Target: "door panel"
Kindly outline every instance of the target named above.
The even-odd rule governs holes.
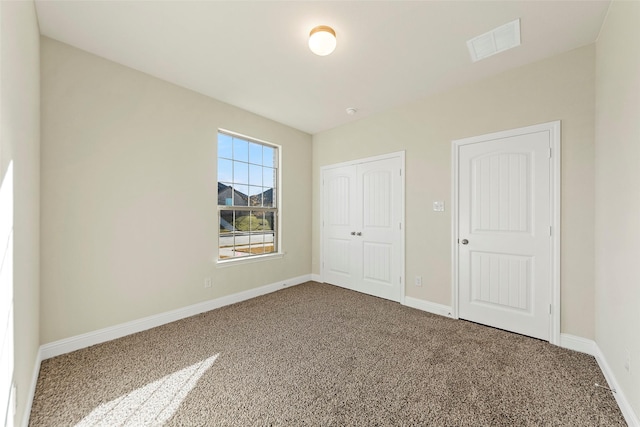
[[[333,273],[347,276],[351,275],[350,259],[351,245],[350,240],[331,238],[327,240],[327,256],[328,254],[327,269]]]
[[[531,197],[530,190],[530,172],[529,167],[531,163],[530,153],[495,153],[472,159],[471,164],[474,185],[471,196],[476,203],[471,203],[472,232],[529,232],[529,219],[528,215]]]
[[[392,271],[391,267],[393,262],[392,255],[392,245],[380,243],[365,243],[363,246],[363,279],[366,281],[374,281],[381,285],[393,286],[391,275]]]
[[[458,244],[459,310],[462,318],[543,339],[549,340],[549,306],[551,299],[551,240],[549,131],[537,132],[475,143],[461,146],[459,152],[459,236],[461,241],[466,239],[468,244]]]
[[[392,190],[392,184],[391,171],[384,169],[374,169],[363,173],[362,179],[363,197],[363,227],[378,227],[387,228],[391,226]]]
[[[492,253],[472,252],[471,257],[471,271],[473,275],[471,279],[471,302],[475,304],[481,304],[519,312],[531,313],[530,296],[532,279],[531,275],[532,269],[532,257],[527,257]]]

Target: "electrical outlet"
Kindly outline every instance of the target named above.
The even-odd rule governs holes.
[[[625,358],[624,367],[627,372],[630,373],[630,366],[631,360],[630,353],[629,349],[625,349]]]
[[[212,281],[211,277],[206,277],[204,281],[204,288],[211,288],[212,286]]]
[[[415,286],[420,287],[422,286],[422,277],[420,276],[415,276]]]

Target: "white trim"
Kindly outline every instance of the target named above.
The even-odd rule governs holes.
[[[401,259],[400,266],[400,298],[399,303],[405,304],[405,288],[406,278],[405,271],[406,265],[405,244],[406,224],[405,220],[406,190],[406,150],[396,152],[343,162],[320,167],[320,177],[319,181],[320,189],[320,250],[320,275],[317,275],[319,282],[324,283],[324,275],[323,260],[324,252],[323,248],[324,226],[324,209],[322,209],[324,193],[324,172],[330,169],[349,166],[376,161],[395,158],[400,158],[401,164],[401,214],[400,252]]]
[[[550,300],[552,307],[550,318],[549,342],[556,345],[560,345],[560,319],[561,299],[560,295],[561,265],[560,261],[561,215],[561,121],[554,121],[535,125],[456,140],[452,141],[452,231],[452,242],[451,249],[452,263],[451,267],[452,283],[452,318],[459,318],[459,306],[458,249],[457,242],[459,237],[458,222],[459,215],[458,198],[459,150],[461,146],[495,139],[510,137],[536,132],[549,131],[551,152],[550,177],[550,214],[553,233],[551,239],[551,291]]]
[[[559,345],[560,347],[576,351],[594,356],[597,352],[597,347],[596,343],[592,340],[586,339],[581,337],[568,334],[564,333],[560,333],[560,341]]]
[[[234,266],[238,265],[247,264],[266,261],[273,259],[277,259],[282,258],[287,254],[279,251],[279,253],[274,253],[263,255],[256,255],[244,257],[227,259],[221,260],[218,259],[214,261],[216,264],[216,268],[225,268]]]
[[[185,307],[136,320],[94,331],[46,344],[41,347],[41,356],[43,360],[101,343],[142,331],[228,305],[243,301],[274,292],[283,288],[300,284],[311,280],[311,275],[304,275],[234,294],[195,304]]]
[[[405,156],[405,151],[404,150],[380,155],[358,159],[327,165],[320,167],[322,173],[325,170],[342,167],[351,166],[359,164],[371,162]]]
[[[324,283],[320,274],[311,274],[311,280],[320,283]]]
[[[633,409],[629,401],[623,391],[620,387],[604,355],[596,344],[596,353],[594,356],[608,383],[610,388],[617,391],[613,395],[629,427],[640,427],[640,419]]]
[[[27,399],[22,420],[22,427],[28,427],[29,423],[32,406],[34,397],[42,359],[42,346],[38,350],[34,364],[32,375],[32,378],[29,390],[27,395]]]
[[[550,187],[551,197],[551,209],[550,213],[551,217],[552,232],[551,253],[551,278],[552,282],[551,287],[551,298],[552,310],[550,322],[550,337],[549,341],[551,344],[558,345],[561,339],[561,205],[562,207],[561,197],[561,121],[555,121],[538,126],[545,127],[549,127],[550,135],[551,157],[550,171],[551,175]]]
[[[406,296],[403,305],[420,310],[434,314],[452,318],[452,307],[428,301]]]
[[[402,198],[400,210],[401,208],[401,225],[402,229],[400,235],[400,248],[401,256],[400,267],[401,281],[400,304],[406,304],[406,260],[405,245],[406,223],[405,221],[406,215],[405,211],[406,207],[406,152],[404,151],[399,152],[401,163],[401,196]]]
[[[604,355],[595,341],[564,333],[560,335],[560,346],[568,349],[577,351],[591,355],[595,358],[607,382],[609,388],[617,392],[612,393],[629,427],[640,427],[640,419],[631,406],[623,391],[620,387]]]
[[[458,296],[459,292],[458,275],[458,224],[459,212],[458,203],[459,171],[458,162],[459,151],[456,141],[452,141],[451,163],[452,177],[451,200],[451,275],[452,279],[451,284],[451,302],[452,318],[459,319],[458,308]]]

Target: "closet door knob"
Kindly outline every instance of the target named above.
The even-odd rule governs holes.
[[[357,232],[356,234],[357,236],[361,236],[363,234],[361,232]]]
[[[349,234],[354,235],[356,235],[356,233],[357,232],[353,231]]]
[[[464,245],[466,245],[470,242],[466,239],[464,239],[460,242]]]

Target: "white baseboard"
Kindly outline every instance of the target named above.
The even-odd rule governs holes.
[[[434,314],[452,318],[452,307],[419,299],[411,297],[405,296],[403,305],[424,311]]]
[[[617,391],[613,395],[617,402],[629,427],[640,427],[640,419],[631,406],[629,401],[620,387],[604,355],[598,346],[596,344],[596,354],[593,355],[598,363],[608,383],[610,388]]]
[[[569,349],[592,355],[596,360],[610,388],[616,392],[612,393],[629,427],[640,427],[640,420],[634,411],[624,393],[620,387],[604,355],[595,341],[567,334],[561,334],[560,339],[560,346]]]
[[[572,350],[591,355],[595,357],[597,350],[597,346],[595,341],[572,335],[568,334],[560,333],[560,347]]]
[[[40,348],[41,360],[47,359],[77,350],[139,332],[218,308],[243,301],[273,292],[288,287],[300,284],[311,280],[311,274],[297,277],[241,292],[181,308],[106,328],[42,345]]]
[[[36,360],[34,361],[34,365],[32,374],[32,378],[29,390],[27,395],[27,399],[22,420],[22,427],[28,427],[29,423],[30,417],[33,401],[35,394],[37,382],[39,374],[42,357],[42,351],[40,347],[36,356]]]
[[[311,280],[316,281],[314,282],[324,283],[320,274],[311,274]]]

